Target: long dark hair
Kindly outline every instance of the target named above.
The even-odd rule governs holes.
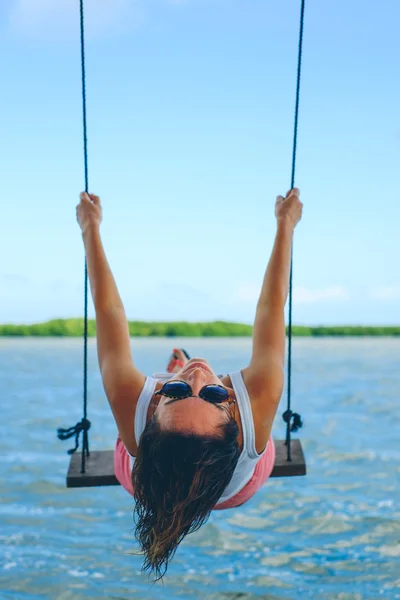
[[[132,473],[135,503],[134,515],[135,527],[135,536],[145,557],[141,572],[148,571],[149,575],[155,574],[157,581],[165,575],[169,562],[174,555],[179,544],[186,535],[199,529],[208,519],[212,510],[220,498],[231,479],[240,455],[237,439],[239,429],[234,418],[218,426],[214,435],[203,436],[192,433],[183,433],[161,430],[156,414],[152,416],[141,437],[135,462]]]

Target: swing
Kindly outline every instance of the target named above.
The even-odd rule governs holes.
[[[89,452],[88,433],[91,424],[87,417],[87,306],[88,286],[87,265],[85,257],[84,293],[84,374],[83,419],[73,427],[66,429],[58,428],[57,433],[58,438],[62,440],[75,436],[75,448],[67,451],[71,455],[71,459],[66,480],[67,487],[91,487],[120,485],[114,473],[114,450]],[[306,465],[300,440],[291,440],[291,432],[297,431],[302,425],[301,416],[291,411],[291,356],[292,334],[292,288],[293,246],[292,249],[289,288],[288,358],[287,410],[283,414],[283,419],[286,423],[286,440],[275,440],[276,456],[275,465],[270,477],[288,477],[306,475]],[[85,190],[88,194],[87,130],[86,123],[86,94],[84,40],[84,19],[83,0],[80,0],[81,63],[82,79],[84,156],[85,178]],[[298,119],[303,33],[305,0],[301,0],[301,7],[296,95],[294,133],[292,163],[291,185],[290,190],[294,187],[297,139]],[[83,431],[83,453],[75,453],[79,445],[79,435]]]

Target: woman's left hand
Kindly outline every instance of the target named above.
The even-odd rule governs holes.
[[[82,234],[92,227],[99,228],[102,218],[102,209],[99,197],[93,194],[88,194],[83,191],[80,195],[80,202],[76,208],[77,220],[82,230]]]

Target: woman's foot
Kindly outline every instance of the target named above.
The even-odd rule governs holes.
[[[167,372],[174,373],[179,372],[188,361],[188,359],[184,352],[180,349],[174,348],[172,355],[167,366]]]

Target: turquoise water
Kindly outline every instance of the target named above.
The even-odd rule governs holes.
[[[128,554],[136,549],[133,536],[132,499],[121,487],[66,489],[65,480],[72,441],[58,441],[56,428],[72,426],[82,418],[82,341],[73,339],[4,339],[0,339],[0,372],[2,416],[0,424],[0,600],[91,600],[102,598],[119,600],[164,598],[205,599],[286,599],[351,600],[400,598],[400,401],[400,339],[293,339],[293,409],[301,413],[305,425],[300,434],[309,470],[306,477],[270,480],[250,502],[237,509],[213,513],[208,523],[181,543],[162,585],[151,586],[140,572],[141,558]],[[247,366],[251,349],[251,339],[186,339],[132,339],[133,354],[137,365],[144,373],[163,370],[173,345],[184,346],[192,356],[206,356],[218,374]],[[113,449],[117,429],[102,389],[94,340],[89,341],[89,389],[90,449]],[[284,437],[284,423],[279,415],[274,428],[275,437]],[[287,399],[284,394],[280,414]]]

